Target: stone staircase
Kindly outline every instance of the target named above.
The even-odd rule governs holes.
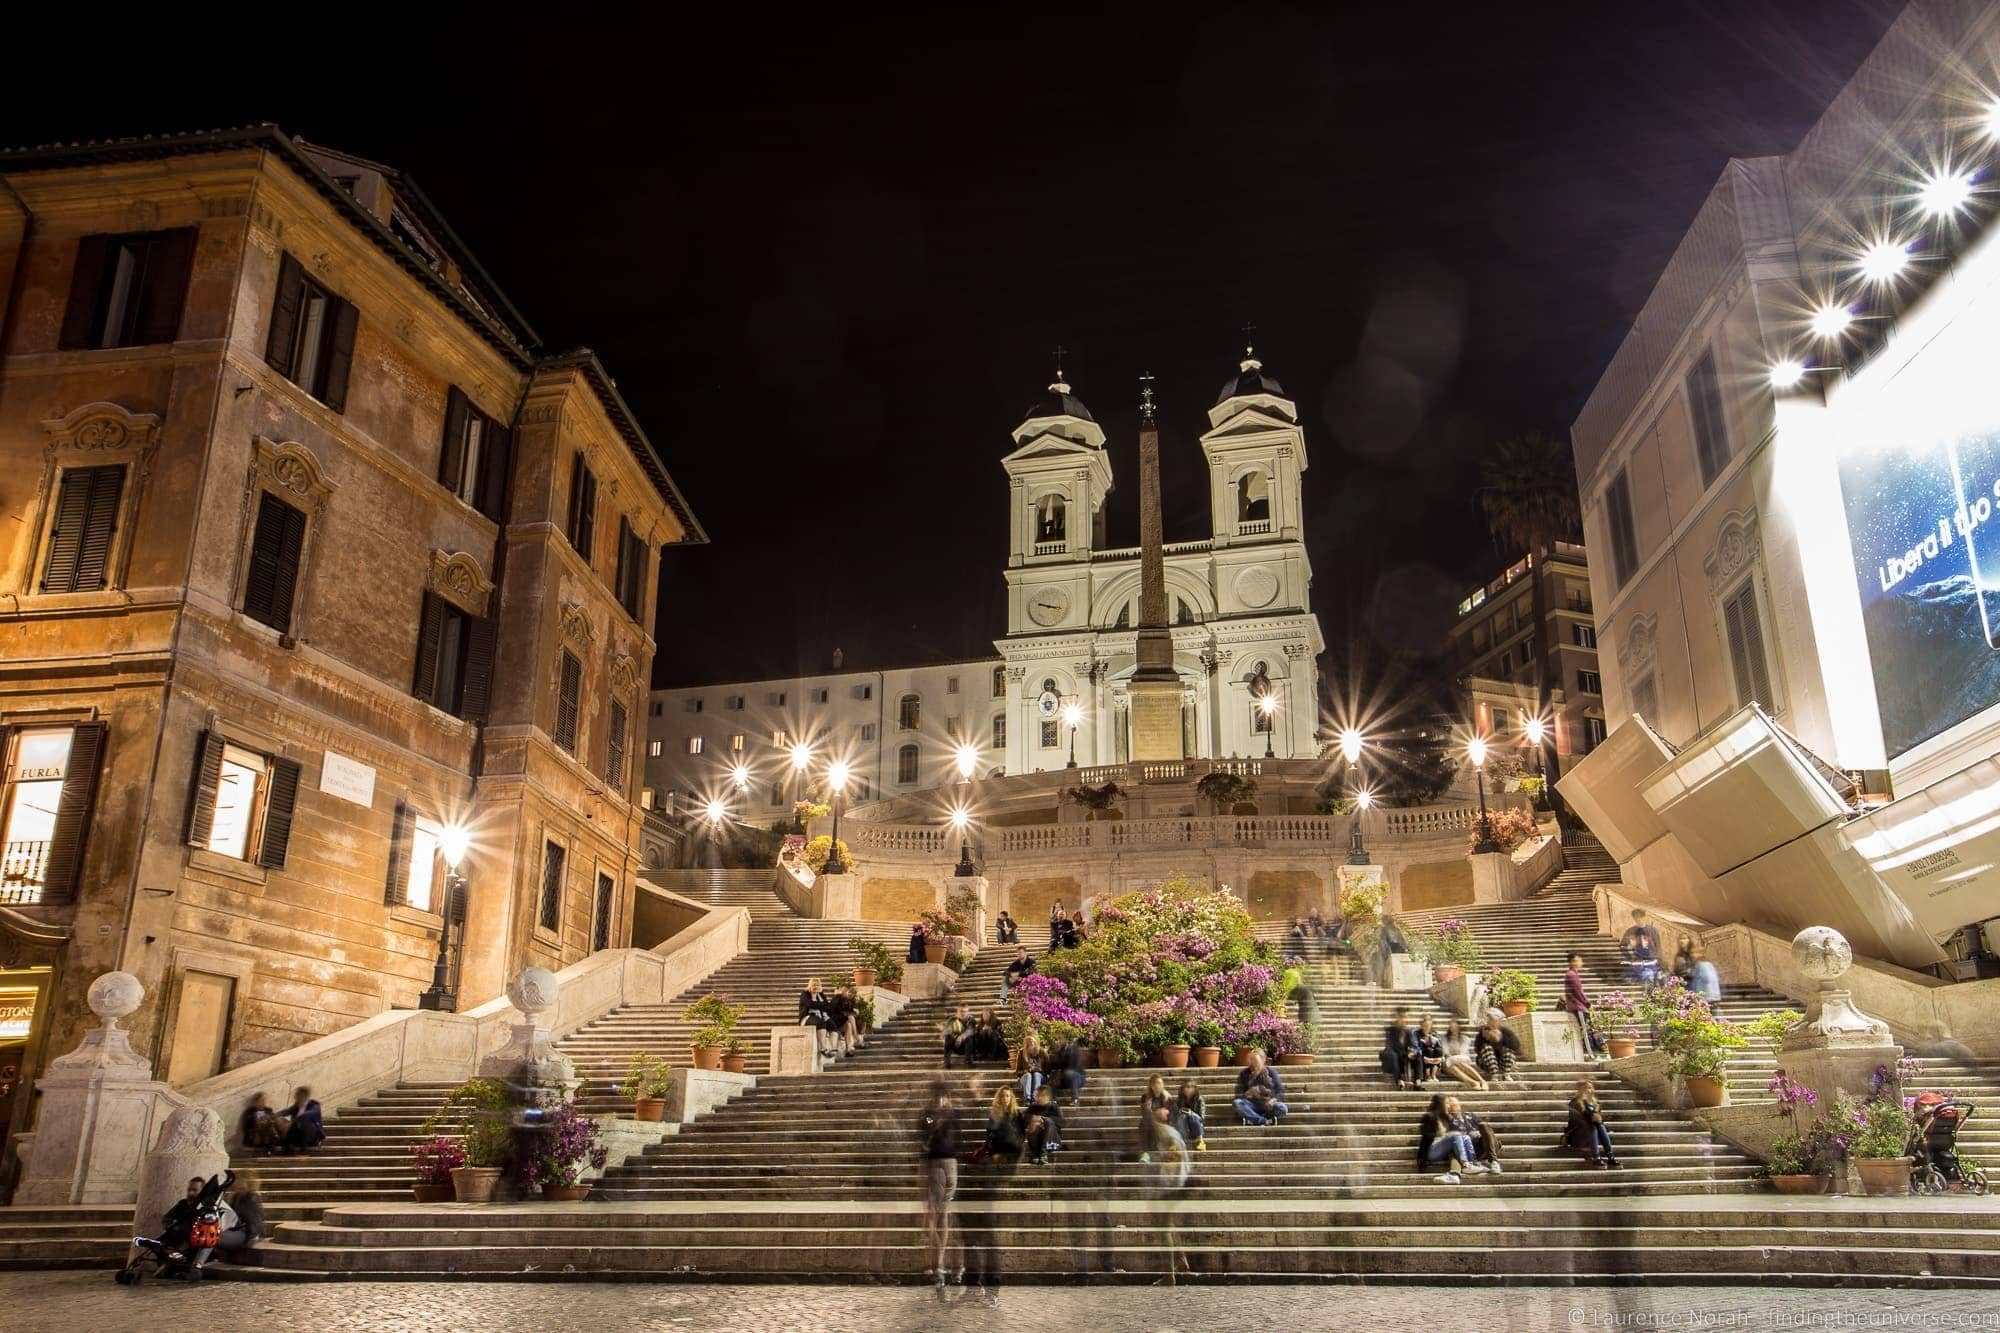
[[[647,871],[643,878],[663,889],[713,908],[744,907],[753,920],[798,919],[793,911],[772,889],[774,870],[767,869],[680,869]]]

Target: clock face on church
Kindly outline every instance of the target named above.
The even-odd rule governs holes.
[[[1063,619],[1069,609],[1070,598],[1061,588],[1049,587],[1038,590],[1030,596],[1027,609],[1030,617],[1036,624],[1046,627],[1055,625]]]

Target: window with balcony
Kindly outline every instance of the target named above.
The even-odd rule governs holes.
[[[103,723],[14,728],[7,736],[4,792],[0,792],[0,904],[51,904],[72,901],[78,888],[83,854],[108,727]]]

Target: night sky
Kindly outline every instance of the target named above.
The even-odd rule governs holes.
[[[192,47],[185,16],[155,35],[123,28],[118,47],[146,59],[103,79],[57,59],[12,62],[0,135],[15,144],[276,121],[297,135],[396,165],[419,181],[554,351],[585,342],[602,354],[714,543],[665,557],[658,684],[694,683],[823,668],[836,644],[854,668],[985,653],[1002,630],[1008,436],[1066,346],[1070,381],[1111,437],[1113,543],[1136,543],[1136,376],[1158,378],[1169,540],[1207,535],[1198,434],[1252,322],[1260,357],[1300,405],[1309,452],[1305,507],[1317,609],[1331,646],[1351,635],[1435,641],[1457,597],[1496,562],[1473,501],[1477,458],[1493,441],[1530,428],[1561,437],[1726,160],[1791,149],[1900,8],[1873,0],[1701,4],[1135,7],[1095,15],[937,6],[886,19],[834,6],[798,18],[746,5],[640,21],[545,9],[515,22],[492,10],[469,32],[368,8],[325,13],[293,33],[267,8],[237,24],[207,10]]]

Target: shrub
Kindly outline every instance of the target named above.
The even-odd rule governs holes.
[[[1659,1046],[1668,1056],[1668,1072],[1675,1076],[1709,1078],[1727,1082],[1726,1065],[1729,1053],[1747,1045],[1747,1040],[1735,1024],[1716,1019],[1705,1013],[1669,1019],[1660,1024]]]
[[[1080,784],[1075,787],[1063,787],[1058,794],[1059,801],[1078,805],[1091,810],[1100,811],[1110,809],[1126,792],[1113,781],[1108,780],[1098,788]]]
[[[1252,779],[1233,773],[1217,771],[1206,775],[1194,785],[1197,796],[1210,802],[1216,809],[1223,809],[1236,803],[1254,800],[1258,784]]]
[[[822,872],[829,858],[832,842],[830,835],[822,834],[813,838],[806,844],[803,854],[803,859],[809,868],[816,874]],[[843,839],[840,843],[840,860],[851,869],[854,863],[847,843]]]
[[[1636,1039],[1639,1029],[1647,1021],[1639,1003],[1623,990],[1616,990],[1600,995],[1594,1002],[1589,1015],[1589,1021],[1593,1030],[1602,1036],[1624,1039]]]
[[[731,1003],[726,995],[717,993],[701,997],[684,1010],[682,1020],[701,1025],[693,1038],[693,1044],[705,1046],[724,1045],[745,1011],[746,1005]]]
[[[455,1134],[463,1145],[465,1165],[473,1167],[498,1167],[506,1165],[511,1128],[513,1098],[506,1084],[498,1079],[476,1078],[461,1085],[450,1093],[439,1110],[426,1120],[422,1128],[426,1135]]]
[[[414,1150],[415,1173],[418,1183],[426,1185],[448,1185],[452,1183],[451,1171],[466,1164],[466,1154],[459,1141],[448,1136],[439,1135],[428,1138],[417,1144]]]
[[[573,1187],[579,1184],[586,1166],[602,1170],[608,1159],[608,1148],[599,1142],[598,1126],[592,1118],[581,1113],[573,1101],[565,1101],[522,1134],[523,1150],[520,1157],[518,1177],[523,1188],[530,1191],[544,1186]]]
[[[1537,834],[1538,830],[1532,813],[1516,806],[1490,812],[1487,821],[1492,839],[1502,852],[1510,853]],[[1468,848],[1476,847],[1480,839],[1479,823],[1476,816],[1469,831]]]
[[[665,1097],[671,1086],[671,1068],[667,1061],[644,1051],[634,1055],[626,1077],[619,1090],[621,1096],[634,1100],[642,1098],[656,1099]]]
[[[1339,902],[1339,911],[1344,920],[1351,923],[1373,915],[1380,910],[1385,896],[1384,886],[1378,883],[1364,882],[1353,886],[1342,893]]]
[[[1471,971],[1481,966],[1482,955],[1470,924],[1460,918],[1446,918],[1432,931],[1411,931],[1409,942],[1413,952],[1432,966],[1459,966]]]
[[[1905,1155],[1914,1129],[1914,1118],[1897,1101],[1887,1097],[1876,1097],[1863,1104],[1856,1119],[1857,1130],[1849,1145],[1849,1153],[1856,1159],[1892,1159]]]
[[[858,966],[875,972],[878,984],[892,984],[901,981],[903,974],[903,960],[889,946],[877,940],[855,937],[848,942],[849,947],[859,958]]]
[[[1526,1001],[1530,1009],[1537,1007],[1537,977],[1520,969],[1498,969],[1487,978],[1486,983],[1490,1000],[1496,1004],[1512,1001]]]

